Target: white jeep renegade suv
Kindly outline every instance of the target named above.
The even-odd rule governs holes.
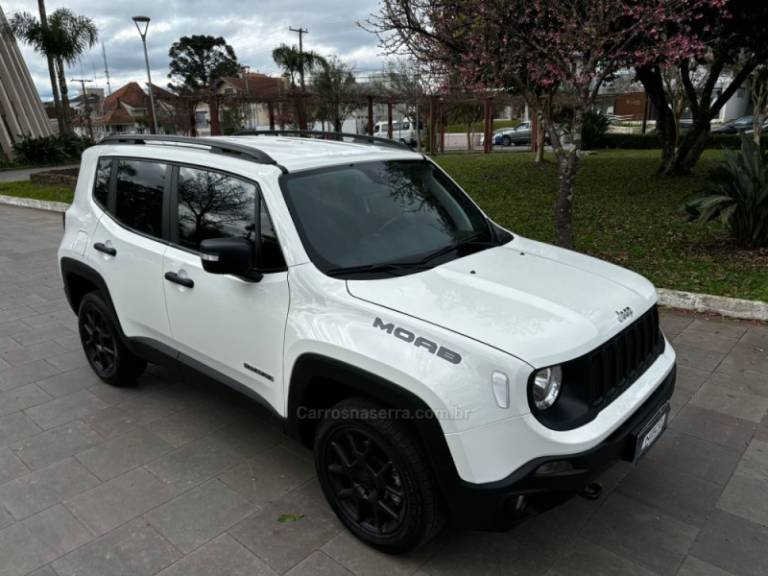
[[[130,384],[150,362],[171,364],[187,375],[205,376],[238,389],[272,409],[288,433],[313,449],[319,481],[330,505],[349,530],[366,543],[388,552],[406,551],[427,541],[448,521],[466,528],[502,529],[586,489],[596,495],[595,474],[616,459],[637,460],[663,431],[675,379],[675,354],[660,331],[655,288],[639,275],[593,258],[516,236],[493,223],[444,171],[427,158],[393,142],[366,137],[340,141],[270,134],[202,139],[140,136],[111,137],[84,152],[74,203],[68,211],[58,259],[68,299],[78,316],[81,341],[94,372],[109,385]]]

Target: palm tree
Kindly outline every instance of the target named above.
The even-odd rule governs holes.
[[[71,65],[78,61],[82,54],[92,47],[98,40],[98,31],[94,22],[89,17],[77,15],[67,8],[60,8],[51,14],[45,23],[44,12],[41,12],[41,21],[28,13],[15,13],[10,22],[11,29],[17,38],[33,46],[36,50],[54,62],[61,102],[59,113],[60,119],[60,133],[71,132],[71,125],[69,117],[69,104],[65,64]]]
[[[299,75],[302,90],[304,90],[304,78],[305,74],[311,72],[318,67],[326,65],[326,60],[314,51],[301,51],[298,47],[282,44],[273,50],[272,55],[273,59],[277,65],[283,69],[285,75],[289,78],[292,88],[296,88],[295,75]]]

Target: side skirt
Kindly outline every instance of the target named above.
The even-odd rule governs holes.
[[[161,365],[180,372],[186,383],[200,383],[206,385],[224,385],[248,397],[267,409],[270,413],[280,421],[285,430],[285,420],[265,398],[240,382],[226,375],[171,347],[150,338],[138,337],[134,338],[126,338],[126,344],[132,352],[152,363]]]

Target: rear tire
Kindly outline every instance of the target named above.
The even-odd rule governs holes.
[[[318,427],[314,442],[315,465],[322,489],[331,507],[346,527],[363,542],[386,553],[401,553],[420,547],[433,538],[445,524],[444,506],[434,482],[428,462],[413,433],[401,422],[384,418],[378,412],[385,408],[362,398],[350,398],[335,405]]]
[[[78,325],[82,346],[89,364],[98,377],[108,384],[115,386],[125,386],[133,384],[146,368],[147,362],[134,354],[126,347],[121,337],[116,316],[99,292],[90,292],[84,296],[79,306]]]

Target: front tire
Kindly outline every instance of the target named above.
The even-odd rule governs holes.
[[[504,136],[501,142],[503,146],[508,147],[512,146],[514,144],[513,143],[510,137],[506,136]]]
[[[403,423],[380,417],[383,407],[361,398],[353,398],[341,402],[332,408],[317,430],[314,447],[315,463],[321,486],[330,506],[348,529],[363,542],[386,553],[402,553],[422,546],[436,535],[445,523],[442,501],[433,480],[428,462],[414,435]]]
[[[124,386],[133,384],[138,376],[146,369],[147,362],[133,354],[125,345],[120,335],[117,320],[111,308],[98,292],[90,292],[84,296],[79,306],[78,325],[82,346],[89,364],[98,377],[108,384],[115,386]]]

